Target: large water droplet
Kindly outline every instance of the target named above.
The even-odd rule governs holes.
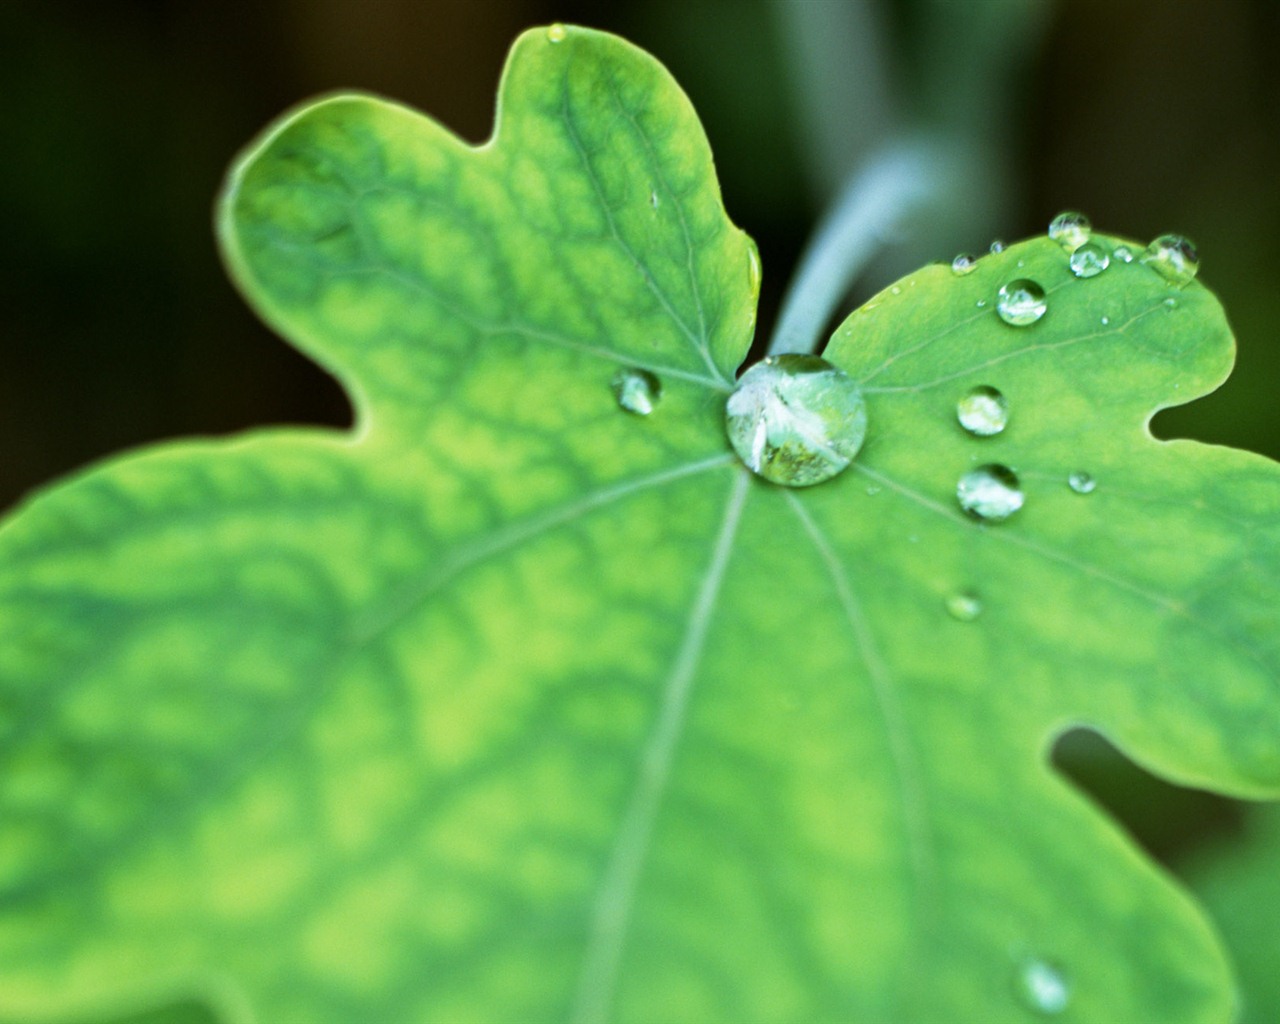
[[[744,373],[726,404],[726,428],[731,444],[748,468],[774,483],[797,487],[814,485],[837,475],[850,464],[864,442],[867,425],[866,404],[858,384],[836,366],[814,355],[785,354],[769,357]]]
[[[945,602],[945,608],[951,617],[962,622],[972,622],[980,616],[983,610],[981,599],[977,594],[971,591],[963,591],[950,595]]]
[[[962,253],[954,257],[951,263],[951,269],[954,274],[959,275],[966,275],[976,269],[977,265],[977,258],[970,254]]]
[[[969,433],[980,436],[993,436],[1004,430],[1007,424],[1009,415],[1007,399],[1000,391],[990,386],[982,385],[972,389],[958,400],[956,410],[957,418],[961,426]]]
[[[1047,962],[1039,959],[1030,959],[1020,966],[1016,982],[1018,994],[1028,1007],[1043,1014],[1058,1014],[1067,1008],[1071,997],[1070,986],[1060,969]]]
[[[1068,484],[1072,491],[1079,494],[1087,494],[1092,492],[1096,487],[1096,481],[1090,473],[1082,470],[1078,470],[1070,473],[1068,477]]]
[[[661,397],[661,384],[658,378],[650,372],[639,368],[623,368],[616,373],[611,381],[611,387],[619,406],[626,411],[641,415],[648,415],[653,411]]]
[[[1047,303],[1044,291],[1039,284],[1028,279],[1017,279],[1002,286],[998,293],[996,309],[1001,319],[1008,324],[1015,326],[1024,326],[1036,323],[1047,311]]]
[[[1092,278],[1102,273],[1110,265],[1110,257],[1102,247],[1092,242],[1086,242],[1080,246],[1070,255],[1069,264],[1072,273],[1079,278]]]
[[[1198,253],[1193,244],[1183,236],[1172,234],[1166,234],[1158,237],[1152,241],[1140,260],[1157,271],[1170,282],[1183,286],[1190,282],[1196,275],[1199,265]]]
[[[1017,476],[1010,468],[998,464],[987,464],[976,468],[962,475],[957,486],[957,498],[961,508],[971,516],[986,521],[998,522],[1006,519],[1022,507],[1024,498]]]
[[[567,35],[566,27],[560,23],[554,23],[547,27],[546,34],[548,40],[553,43],[558,43],[564,40]]]
[[[1063,212],[1053,219],[1048,228],[1048,237],[1056,242],[1070,254],[1089,240],[1091,232],[1091,223],[1085,215],[1075,212]]]

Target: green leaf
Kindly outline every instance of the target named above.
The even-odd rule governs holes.
[[[1254,809],[1246,819],[1245,833],[1230,843],[1201,851],[1179,870],[1207,907],[1220,929],[1237,971],[1241,991],[1239,1024],[1267,1024],[1280,1018],[1280,977],[1275,969],[1280,960],[1280,931],[1274,910],[1280,903],[1280,806],[1272,805]]]
[[[1247,453],[1149,437],[1151,411],[1207,392],[1227,374],[1232,343],[1219,305],[1199,283],[1179,289],[1138,261],[1077,281],[1057,245],[1039,238],[986,258],[966,277],[932,266],[896,284],[845,322],[826,355],[867,385],[869,436],[851,471],[804,492],[764,484],[737,465],[723,433],[723,401],[752,335],[758,274],[754,248],[723,214],[706,141],[688,101],[654,60],[612,36],[571,28],[522,35],[504,73],[494,140],[472,149],[418,115],[371,97],[337,96],[300,109],[269,130],[234,169],[219,219],[231,273],[263,317],[342,380],[358,407],[352,433],[274,429],[227,442],[185,442],[118,459],[36,497],[0,531],[0,1016],[33,1018],[186,990],[230,1020],[1024,1020],[1038,1017],[1027,987],[1067,1003],[1060,1020],[1212,1021],[1230,1008],[1229,969],[1201,912],[1047,764],[1047,746],[1069,723],[1091,724],[1152,772],[1243,796],[1279,793],[1280,471]],[[956,478],[984,462],[1006,463],[1021,475],[1027,506],[1002,525],[979,524],[956,509]],[[956,426],[955,400],[974,384],[997,386],[1011,402],[1006,432],[978,440]],[[1045,285],[1050,312],[1033,327],[1007,327],[991,308],[999,285],[1023,275]],[[663,392],[647,417],[618,409],[610,381],[625,366],[654,372]],[[948,615],[948,598],[973,590],[983,609],[971,622]],[[1078,495],[1065,482],[1082,468],[1098,488]]]

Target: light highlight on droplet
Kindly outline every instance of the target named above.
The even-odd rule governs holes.
[[[996,312],[1004,322],[1017,327],[1032,325],[1042,318],[1047,310],[1047,302],[1044,290],[1038,283],[1025,278],[1012,281],[1001,287],[997,296]]]
[[[810,486],[828,480],[847,468],[863,444],[867,427],[866,403],[858,384],[840,369],[815,355],[785,354],[767,358],[744,373],[726,404],[726,431],[734,449],[747,467],[771,482],[794,487]]]
[[[1082,245],[1089,241],[1091,230],[1091,223],[1086,216],[1077,212],[1063,212],[1053,219],[1048,228],[1048,237],[1056,242],[1069,253],[1073,252]]]
[[[1158,237],[1152,241],[1141,258],[1141,262],[1155,270],[1167,280],[1180,286],[1184,286],[1192,281],[1198,271],[1199,265],[1199,258],[1197,250],[1189,240],[1182,236],[1174,234],[1166,234]]]
[[[1087,494],[1092,492],[1097,486],[1096,481],[1092,475],[1086,471],[1078,470],[1070,473],[1068,477],[1068,484],[1071,490],[1078,494]]]
[[[1102,247],[1092,242],[1086,242],[1080,246],[1070,255],[1069,266],[1073,274],[1078,278],[1092,278],[1106,270],[1110,263],[1110,257]]]
[[[984,437],[996,435],[1003,431],[1008,423],[1009,411],[1007,399],[999,390],[987,385],[980,385],[972,389],[958,400],[956,408],[957,419],[960,425],[971,434]]]
[[[634,414],[647,416],[655,409],[661,397],[662,388],[660,380],[651,372],[637,368],[625,368],[618,371],[611,380],[611,389],[620,408]]]
[[[951,617],[962,622],[971,622],[975,620],[982,614],[983,608],[980,597],[972,591],[962,591],[946,597],[945,606],[946,610]]]
[[[1017,475],[1007,466],[996,464],[987,464],[971,470],[960,477],[956,492],[958,502],[962,510],[974,518],[991,522],[1002,522],[1023,507],[1024,497]]]
[[[1046,1015],[1056,1015],[1066,1009],[1070,1002],[1071,994],[1069,983],[1061,970],[1044,960],[1030,959],[1020,966],[1016,980],[1016,986],[1019,997],[1031,1009]]]

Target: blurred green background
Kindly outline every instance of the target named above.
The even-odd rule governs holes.
[[[1156,419],[1160,436],[1193,436],[1280,456],[1280,187],[1280,5],[1271,0],[1117,2],[1113,0],[928,2],[653,0],[597,4],[532,0],[79,0],[0,0],[0,239],[6,268],[0,288],[0,509],[52,478],[122,448],[178,435],[221,434],[263,423],[348,423],[351,410],[335,383],[260,326],[236,295],[218,263],[210,224],[212,204],[228,162],[270,119],[305,97],[346,86],[372,90],[425,110],[470,141],[488,136],[498,74],[511,39],[527,26],[563,19],[619,32],[659,56],[689,92],[712,141],[729,213],[759,244],[765,271],[760,332],[767,335],[792,266],[835,181],[898,131],[921,126],[964,144],[967,162],[926,230],[902,233],[866,275],[852,301],[919,263],[1039,232],[1059,209],[1082,209],[1103,229],[1144,239],[1172,230],[1189,235],[1201,249],[1202,279],[1222,299],[1241,345],[1237,373],[1217,395]],[[1243,811],[1225,801],[1161,785],[1124,761],[1094,735],[1077,733],[1058,746],[1057,761],[1118,814],[1149,849],[1171,861],[1205,836],[1238,830]]]

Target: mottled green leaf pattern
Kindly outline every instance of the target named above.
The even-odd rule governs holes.
[[[1145,767],[1177,780],[1253,797],[1280,793],[1280,470],[1259,456],[1149,436],[1152,411],[1210,391],[1228,372],[1233,344],[1218,304],[1199,283],[1178,288],[1138,261],[1078,280],[1048,238],[1013,246],[960,277],[940,265],[903,279],[846,320],[824,354],[864,386],[870,426],[853,467],[803,492],[767,484],[743,470],[724,437],[724,403],[752,335],[759,273],[754,247],[723,213],[706,140],[687,100],[655,60],[607,34],[563,28],[522,35],[504,73],[494,139],[473,149],[421,116],[373,97],[337,96],[301,108],[270,129],[236,166],[220,209],[220,236],[233,277],[264,318],[343,381],[358,408],[352,433],[274,429],[227,442],[183,442],[115,460],[35,497],[0,533],[0,1019],[139,1012],[182,996],[241,1021],[819,1021],[1222,1020],[1231,1004],[1228,966],[1196,906],[1047,765],[1047,745],[1069,724],[1092,724]],[[989,462],[1017,472],[1026,506],[1000,526],[965,517],[954,497],[960,475]],[[979,384],[1000,389],[1010,404],[1006,430],[979,439],[956,423],[956,401]],[[1044,286],[1049,311],[1029,327],[1008,327],[993,311],[999,286],[1025,276]],[[662,394],[648,414],[618,409],[612,381],[626,367],[655,374]],[[1076,470],[1097,481],[1086,495],[1067,485]]]

